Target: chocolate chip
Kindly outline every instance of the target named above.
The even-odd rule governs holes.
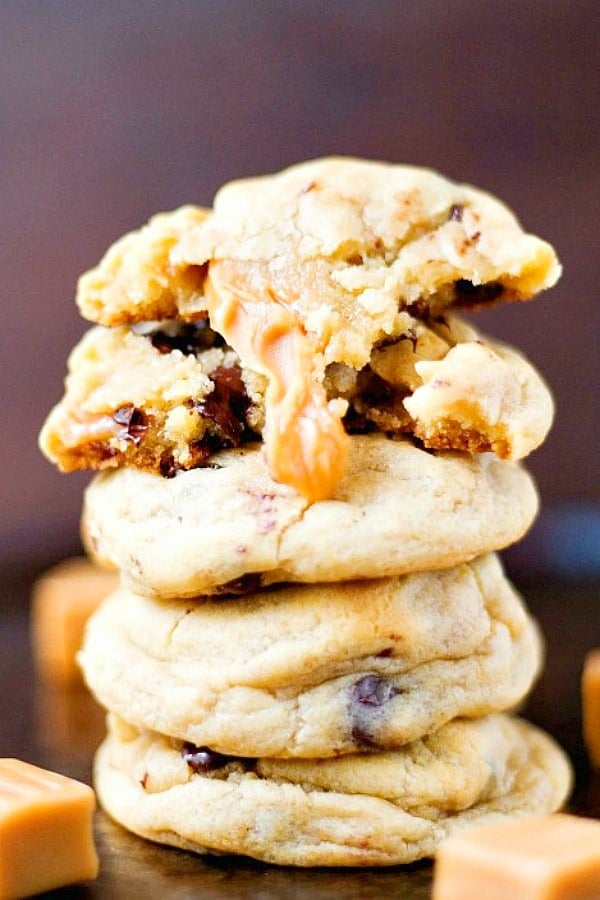
[[[454,283],[455,297],[455,302],[459,305],[468,307],[488,303],[497,300],[504,294],[505,290],[504,286],[500,283],[496,282],[491,282],[486,284],[476,285],[465,279],[459,279]]]
[[[363,677],[352,686],[352,698],[353,702],[366,706],[375,707],[379,707],[385,704],[389,699],[397,694],[398,690],[388,680],[374,674]]]
[[[142,440],[148,429],[148,419],[145,413],[140,409],[131,404],[125,404],[114,412],[112,415],[113,420],[118,424],[124,426],[123,430],[117,435],[118,438],[131,441],[137,446]]]
[[[159,470],[161,475],[166,478],[173,478],[177,473],[177,467],[173,455],[166,451],[161,457],[159,463]]]
[[[387,401],[393,396],[394,392],[392,386],[372,370],[369,365],[359,372],[358,381],[358,390],[364,402],[370,405],[375,405],[383,403]]]
[[[181,749],[181,755],[190,768],[197,774],[207,774],[224,768],[234,762],[246,772],[254,771],[256,765],[256,759],[225,755],[217,752],[206,746],[198,746],[190,742],[185,742]]]
[[[195,773],[207,773],[222,768],[232,761],[233,757],[229,757],[218,753],[207,747],[199,747],[191,743],[185,743],[182,748],[181,753],[186,762]]]
[[[148,337],[155,349],[164,354],[177,350],[186,355],[193,355],[213,347],[221,347],[225,344],[223,338],[212,330],[207,319],[202,319],[194,323],[182,325],[178,328],[177,333],[172,335],[163,331],[151,332]]]
[[[217,469],[222,467],[217,463],[207,462],[213,455],[225,448],[234,448],[244,443],[256,440],[257,436],[248,426],[246,416],[251,404],[247,394],[240,367],[234,366],[219,366],[209,374],[214,384],[212,393],[201,400],[189,400],[184,404],[187,408],[196,410],[205,420],[205,431],[201,438],[193,439],[188,443],[192,463],[185,468],[193,468],[203,466]],[[160,460],[159,468],[163,477],[173,477],[180,468],[170,452],[166,452]]]
[[[410,394],[409,387],[391,384],[382,378],[367,365],[358,373],[355,395],[349,398],[349,406],[343,420],[346,431],[351,434],[364,434],[377,430],[384,433],[388,430],[393,433],[401,433],[408,428],[410,420],[403,404],[403,399]]]
[[[192,463],[185,468],[208,467],[217,469],[222,467],[217,463],[207,462],[213,455],[226,448],[234,448],[258,438],[248,425],[246,417],[251,404],[242,376],[241,368],[237,365],[231,366],[219,366],[210,373],[214,386],[211,394],[201,400],[189,400],[184,404],[187,408],[196,410],[205,421],[205,430],[203,436],[190,441],[188,446]],[[179,468],[171,453],[166,453],[160,461],[160,472],[165,477],[173,477]]]
[[[208,451],[207,455],[225,447],[238,447],[247,433],[246,416],[250,403],[239,365],[232,366],[219,366],[209,374],[214,384],[213,392],[202,400],[193,404],[202,417],[209,420],[210,426],[203,438],[194,443],[193,449],[200,451],[204,448]]]
[[[375,748],[379,746],[374,732],[381,718],[380,709],[400,692],[390,681],[375,674],[371,674],[362,677],[351,686],[349,708],[351,723],[351,732],[353,740],[360,746]]]
[[[376,430],[375,424],[369,420],[364,414],[359,413],[351,404],[343,419],[344,430],[349,434],[367,434]]]
[[[239,578],[227,582],[221,585],[216,589],[215,593],[219,595],[232,595],[239,596],[257,591],[262,586],[262,579],[263,575],[260,573],[247,573]]]

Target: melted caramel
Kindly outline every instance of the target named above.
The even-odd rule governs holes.
[[[79,413],[76,418],[74,414],[70,419],[66,420],[63,427],[64,435],[63,439],[66,444],[74,447],[94,441],[105,442],[107,443],[126,430],[123,425],[116,422],[111,414],[89,414]]]
[[[212,261],[205,285],[205,298],[211,324],[239,354],[245,365],[267,376],[269,380],[265,401],[266,419],[264,438],[267,462],[273,479],[292,487],[309,500],[314,501],[331,497],[344,471],[348,452],[348,438],[341,423],[339,403],[327,401],[325,390],[317,377],[314,345],[288,306],[279,298],[272,295],[258,295],[245,287],[237,269],[222,263]]]

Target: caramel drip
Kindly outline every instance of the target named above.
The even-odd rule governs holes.
[[[315,348],[291,310],[276,296],[264,294],[258,296],[245,286],[226,264],[212,261],[205,284],[205,298],[211,324],[237,352],[245,365],[267,376],[268,386],[265,398],[266,421],[264,436],[267,464],[274,480],[289,485],[311,501],[331,498],[344,471],[348,452],[348,437],[344,431],[336,404],[328,402],[324,388],[318,381],[315,368]]]

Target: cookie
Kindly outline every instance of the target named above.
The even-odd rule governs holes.
[[[395,751],[322,760],[235,759],[148,732],[143,732],[112,716],[109,735],[96,756],[95,785],[100,803],[109,814],[128,829],[151,840],[202,853],[244,854],[270,863],[301,866],[349,866],[394,865],[433,855],[441,839],[469,825],[555,811],[563,802],[572,784],[569,763],[549,736],[522,721],[501,714],[474,720],[454,720],[436,733]]]
[[[204,309],[203,291],[204,271],[193,266],[185,267],[173,266],[170,260],[171,251],[185,233],[202,223],[210,211],[188,204],[172,212],[158,213],[142,229],[127,234],[117,240],[107,251],[98,267],[82,275],[78,282],[77,297],[85,296],[85,315],[93,321],[103,321],[106,317],[105,310],[110,310],[110,324],[120,324],[134,320],[164,319],[176,317],[188,310],[196,312]]]
[[[207,262],[231,260],[239,274],[235,280],[249,281],[254,293],[262,292],[266,282],[280,299],[293,299],[302,309],[302,318],[324,346],[333,341],[352,356],[362,342],[362,365],[366,364],[372,346],[384,332],[389,334],[398,311],[419,302],[438,313],[452,303],[467,307],[502,299],[525,299],[555,282],[561,271],[552,247],[538,238],[525,233],[509,209],[489,194],[470,186],[457,184],[425,168],[340,157],[308,161],[272,175],[231,182],[217,192],[212,213],[192,205],[156,216],[145,227],[124,237],[109,249],[99,265],[80,278],[76,300],[84,318],[107,325],[171,318],[194,320],[207,311],[198,298]],[[171,289],[168,293],[165,278],[156,275],[167,271]],[[332,360],[337,352],[329,348],[326,353]],[[184,282],[192,276],[192,287]]]
[[[457,716],[478,716],[515,706],[528,691],[541,665],[541,644],[537,628],[503,574],[497,558],[490,556],[452,569],[382,580],[273,589],[235,599],[207,601],[150,600],[120,589],[90,619],[80,662],[88,685],[102,705],[139,727],[163,733],[224,753],[239,756],[325,757],[361,751],[393,748],[433,731]]]
[[[214,455],[211,467],[182,471],[169,479],[127,467],[97,474],[85,492],[82,532],[88,549],[98,560],[117,566],[129,586],[143,595],[181,598],[214,593],[235,593],[276,582],[330,582],[393,576],[415,571],[449,567],[508,545],[522,536],[536,515],[538,500],[533,481],[520,464],[497,460],[492,456],[426,452],[407,440],[390,440],[379,435],[351,436],[348,469],[333,499],[311,503],[270,477],[260,446],[251,444]]]
[[[261,439],[265,418],[266,377],[242,366],[238,355],[202,320],[194,325],[159,323],[140,334],[123,326],[91,329],[70,354],[65,396],[47,418],[39,442],[47,456],[64,471],[88,468],[97,469],[126,465],[166,474],[204,464],[217,450]],[[426,447],[481,452],[492,451],[502,458],[523,458],[543,441],[552,421],[553,411],[551,395],[534,368],[513,349],[481,338],[477,332],[452,316],[443,322],[427,324],[415,317],[413,339],[396,341],[372,351],[369,364],[360,371],[335,363],[326,368],[324,380],[328,401],[342,399],[348,406],[342,422],[347,433],[375,431],[390,436],[406,434],[418,437]]]
[[[277,175],[231,183],[218,193],[213,212],[197,225],[183,231],[169,250],[166,264],[161,241],[158,266],[185,278],[202,279],[203,301],[186,298],[167,318],[195,319],[208,314],[211,326],[239,355],[242,365],[266,377],[264,438],[268,463],[273,479],[292,486],[310,501],[332,497],[344,472],[349,446],[342,422],[348,403],[328,397],[324,382],[326,367],[339,364],[359,371],[368,365],[373,351],[401,338],[412,338],[412,315],[432,319],[457,306],[473,307],[502,299],[525,299],[556,281],[561,270],[551,246],[524,231],[504,205],[479,190],[454,184],[428,170],[334,157],[300,165]],[[139,284],[130,303],[127,295],[128,269],[138,272],[138,256],[147,259],[151,226],[128,239],[127,252],[110,252],[98,269],[81,279],[77,299],[83,315],[106,325],[165,318],[165,303],[138,302]],[[435,426],[422,430],[428,441],[439,429],[439,415]],[[455,418],[448,432],[468,430]],[[89,284],[102,284],[106,293],[88,290]]]
[[[264,417],[264,378],[241,368],[237,354],[223,345],[205,323],[166,331],[156,330],[143,335],[121,325],[109,329],[98,327],[88,332],[70,354],[65,396],[49,415],[40,434],[40,448],[61,470],[96,469],[126,465],[166,475],[203,464],[219,449],[259,439]]]

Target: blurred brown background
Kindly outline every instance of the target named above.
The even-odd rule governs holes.
[[[487,312],[478,318],[482,328],[519,346],[542,370],[557,396],[558,416],[548,443],[529,460],[544,499],[544,513],[529,537],[508,558],[519,576],[535,573],[584,576],[600,572],[599,385],[598,223],[600,210],[600,4],[595,0],[480,0],[280,2],[253,0],[84,2],[4,1],[0,5],[0,232],[2,395],[0,567],[40,565],[76,548],[83,476],[61,476],[37,453],[36,436],[44,416],[61,393],[67,353],[86,328],[73,303],[75,281],[122,232],[139,226],[154,212],[188,202],[208,204],[218,186],[230,178],[275,170],[302,159],[336,152],[426,165],[493,191],[514,207],[525,226],[555,243],[565,268],[560,286],[532,303]]]

